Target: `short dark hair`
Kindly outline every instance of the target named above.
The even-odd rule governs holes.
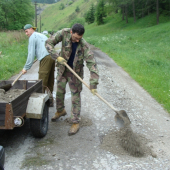
[[[85,31],[84,26],[78,23],[77,23],[73,25],[72,28],[72,32],[73,34],[76,33],[81,36],[82,35],[83,35]]]

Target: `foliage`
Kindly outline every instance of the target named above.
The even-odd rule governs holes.
[[[73,3],[73,1],[69,1],[68,5],[74,4]]]
[[[65,7],[63,3],[61,3],[59,7],[59,10],[63,10]]]
[[[31,0],[18,0],[8,1],[0,0],[0,10],[1,14],[0,19],[0,28],[2,29],[13,30],[17,30],[22,29],[25,24],[28,23],[32,23],[32,21],[34,17],[34,7],[31,2]]]
[[[70,28],[76,23],[78,23],[84,26],[85,24],[85,19],[83,18],[77,18],[73,20],[72,20],[70,24]]]
[[[87,10],[87,13],[85,15],[85,21],[89,24],[94,23],[95,19],[95,8],[93,2],[90,8],[88,12]]]
[[[43,3],[51,4],[56,2],[55,1],[55,0],[32,0],[32,2]]]
[[[104,24],[104,17],[108,16],[106,14],[105,6],[104,1],[105,0],[100,0],[97,6],[96,13],[96,17],[97,19],[96,20],[98,25]]]
[[[168,0],[148,0],[113,0],[109,0],[109,5],[112,6],[112,10],[113,8],[115,12],[119,10],[120,12],[121,10],[122,18],[123,20],[124,18],[125,13],[127,16],[125,17],[133,17],[142,18],[153,13],[157,12],[159,18],[160,13],[165,15],[170,16],[170,1]],[[157,10],[157,6],[158,4],[159,8]],[[107,2],[107,0],[104,1]]]
[[[75,12],[78,12],[76,13],[80,12],[80,9],[78,5],[75,10]]]

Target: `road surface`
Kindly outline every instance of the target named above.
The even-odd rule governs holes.
[[[37,139],[33,137],[29,129],[29,120],[25,123],[23,127],[17,128],[11,131],[6,131],[1,136],[0,144],[4,146],[6,153],[5,170],[78,170],[137,170],[166,170],[170,169],[170,118],[168,113],[142,88],[128,74],[103,52],[96,48],[91,47],[95,55],[98,65],[100,78],[97,92],[118,110],[122,109],[126,111],[131,121],[130,129],[126,132],[119,129],[114,120],[115,112],[98,98],[92,94],[84,85],[82,93],[81,126],[79,131],[76,135],[68,136],[68,131],[70,127],[68,120],[70,116],[71,104],[71,96],[68,86],[66,94],[65,101],[66,110],[68,114],[64,117],[54,122],[49,121],[49,129],[47,135],[41,139]],[[34,80],[38,79],[38,62],[35,62],[32,68],[24,75],[19,79]],[[89,70],[85,67],[84,81],[89,84]],[[49,108],[49,119],[53,116],[56,111],[55,107]],[[135,147],[141,149],[141,154],[133,154],[137,151],[132,148]],[[55,96],[56,84],[53,96]],[[11,78],[14,79],[17,75]]]

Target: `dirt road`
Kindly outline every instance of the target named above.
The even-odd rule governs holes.
[[[29,130],[29,121],[26,122],[22,128],[17,128],[12,131],[7,131],[3,134],[1,136],[0,144],[5,147],[6,155],[5,170],[63,170],[124,170],[122,169],[131,170],[166,170],[170,169],[170,119],[169,114],[165,112],[163,108],[144,90],[120,67],[111,59],[106,54],[95,48],[92,48],[96,58],[98,65],[100,76],[98,88],[98,93],[111,104],[119,110],[125,109],[131,121],[130,132],[129,134],[129,129],[124,131],[121,130],[116,126],[114,118],[115,114],[108,106],[95,96],[93,96],[87,88],[83,85],[82,98],[82,105],[81,114],[82,118],[81,127],[78,133],[72,137],[67,135],[70,126],[67,120],[70,116],[71,101],[69,88],[67,86],[67,92],[65,100],[66,110],[68,114],[64,117],[55,122],[49,122],[49,129],[47,135],[41,139],[35,139],[31,134]],[[32,68],[27,74],[26,74],[20,79],[33,80],[37,79],[38,62],[36,62]],[[144,152],[140,155],[136,155],[132,152],[134,144],[134,140],[137,142],[137,146]],[[85,71],[84,78],[85,82],[89,83],[89,71],[85,66]],[[50,108],[49,116],[50,120],[56,110],[54,106],[53,108]],[[131,141],[132,136],[135,138]],[[130,145],[130,149],[126,147]],[[10,78],[14,79],[15,77]]]

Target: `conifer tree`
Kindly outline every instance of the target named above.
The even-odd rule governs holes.
[[[97,6],[96,13],[97,24],[99,25],[104,24],[104,17],[108,16],[106,14],[104,0],[100,0]]]

